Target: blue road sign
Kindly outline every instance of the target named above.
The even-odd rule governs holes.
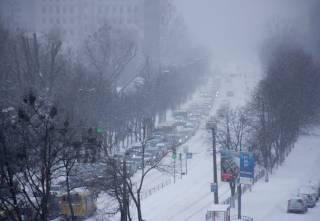
[[[211,183],[210,188],[211,186],[211,192],[216,192],[217,190],[217,184],[215,183]]]
[[[254,161],[253,154],[249,152],[240,152],[240,183],[247,184],[252,184],[254,176]]]
[[[190,152],[186,153],[187,160],[188,159],[192,159],[192,154],[193,153]]]

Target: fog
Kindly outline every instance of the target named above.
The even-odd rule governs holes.
[[[250,58],[257,57],[260,47],[266,38],[270,37],[277,32],[282,31],[286,27],[291,27],[294,31],[294,35],[299,39],[305,39],[308,32],[309,16],[310,6],[313,1],[309,0],[195,0],[176,0],[177,8],[184,18],[189,28],[191,35],[196,41],[210,49],[213,56],[217,59],[230,59],[232,60],[246,57]]]

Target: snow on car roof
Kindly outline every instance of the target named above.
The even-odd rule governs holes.
[[[310,186],[301,186],[298,191],[300,193],[305,193],[308,194],[313,193],[316,191]]]
[[[299,196],[296,196],[289,198],[289,200],[303,200],[303,198]]]
[[[88,188],[86,187],[76,187],[78,188],[74,188],[71,192],[72,194],[79,193],[85,194],[90,192]]]

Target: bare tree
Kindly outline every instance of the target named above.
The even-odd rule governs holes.
[[[86,44],[86,54],[89,60],[95,71],[109,81],[109,83],[114,84],[116,80],[123,71],[130,61],[135,57],[136,51],[136,44],[133,38],[128,38],[128,33],[122,33],[121,31],[112,29],[109,25],[104,25],[95,33],[88,40]]]
[[[220,146],[220,148],[235,151],[243,151],[247,140],[249,135],[249,131],[250,127],[248,118],[243,109],[239,109],[233,110],[228,106],[224,106],[218,110],[218,116],[217,120],[218,124],[217,140]],[[232,204],[234,207],[234,201],[236,186],[237,177],[229,182],[230,190],[231,190]],[[250,149],[247,146],[246,150]]]

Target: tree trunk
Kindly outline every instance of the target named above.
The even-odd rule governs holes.
[[[74,211],[73,209],[71,196],[70,191],[69,175],[67,172],[66,177],[67,194],[69,207],[71,215],[71,221],[75,220],[74,219]]]
[[[230,180],[229,184],[231,192],[231,207],[234,208],[235,206],[235,191],[236,189],[235,180],[231,181]]]

